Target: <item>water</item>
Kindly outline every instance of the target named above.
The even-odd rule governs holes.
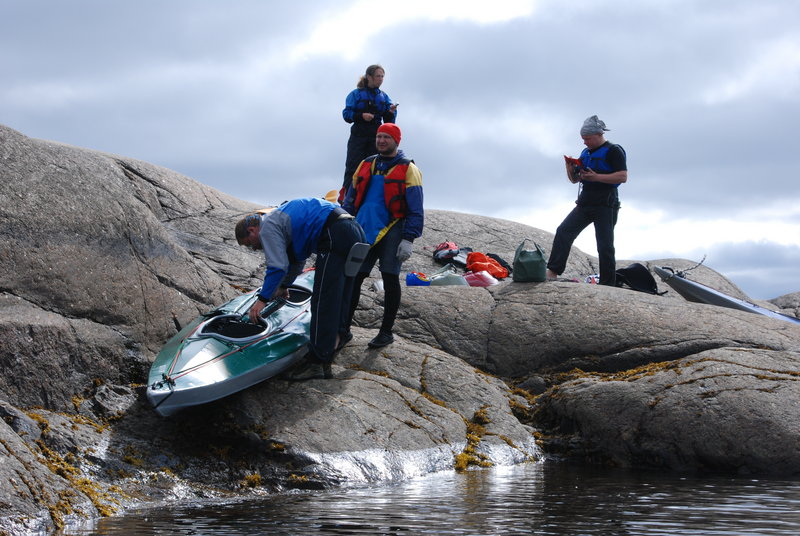
[[[67,532],[73,535],[202,535],[218,536],[263,535],[347,535],[487,535],[512,534],[561,535],[671,535],[796,535],[800,533],[800,479],[711,477],[699,478],[648,472],[634,472],[550,463],[472,471],[464,474],[442,473],[397,484],[320,492],[295,492],[224,504],[196,504],[135,511],[123,517],[100,520],[94,528]]]

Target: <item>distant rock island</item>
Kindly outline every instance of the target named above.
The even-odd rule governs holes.
[[[122,513],[128,507],[186,500],[193,497],[224,498],[296,488],[321,489],[347,482],[395,480],[447,469],[458,470],[567,458],[627,467],[673,471],[800,475],[800,327],[753,314],[688,302],[671,291],[661,296],[576,282],[518,283],[507,280],[490,287],[404,287],[394,344],[374,351],[365,345],[380,324],[382,292],[366,287],[356,317],[355,338],[334,361],[334,379],[292,383],[275,378],[225,399],[164,419],[155,414],[144,396],[149,365],[164,343],[197,315],[260,285],[264,257],[236,245],[232,231],[235,221],[258,206],[227,195],[173,171],[133,159],[31,138],[0,124],[1,311],[0,326],[0,533],[50,532],[76,520]],[[553,234],[514,222],[442,210],[428,210],[425,230],[405,268],[430,274],[440,267],[431,257],[433,246],[447,240],[510,260],[522,239],[534,240],[549,251]],[[747,300],[740,289],[712,269],[702,265],[691,272],[694,280]],[[580,279],[597,271],[597,258],[573,249],[565,277]],[[759,304],[797,317],[800,310],[800,292]],[[639,263],[685,269],[697,263],[683,259],[656,259]]]

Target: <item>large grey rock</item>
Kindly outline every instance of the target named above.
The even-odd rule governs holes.
[[[133,342],[117,329],[83,318],[74,318],[46,310],[17,296],[3,293],[0,297],[0,366],[4,372],[0,377],[0,389],[14,404],[24,406],[41,406],[63,409],[71,407],[71,399],[92,386],[96,379],[120,383],[140,378],[146,368],[146,360],[130,351]]]
[[[456,466],[514,463],[539,456],[531,432],[511,411],[528,412],[530,401],[453,356],[418,343],[399,341],[393,349],[398,364],[364,362],[363,344],[371,335],[358,335],[362,350],[353,352],[351,369],[337,368],[338,381],[300,384],[271,381],[237,396],[181,415],[176,424],[160,418],[148,407],[139,387],[154,354],[182,323],[260,282],[263,258],[233,244],[232,223],[255,205],[230,198],[171,171],[134,160],[30,138],[2,126],[0,133],[2,243],[0,315],[0,391],[8,400],[4,413],[16,428],[7,430],[34,455],[29,469],[48,493],[27,499],[27,507],[9,503],[0,513],[0,525],[13,528],[21,517],[50,512],[49,525],[58,524],[72,512],[89,515],[118,509],[126,495],[108,493],[113,483],[134,497],[174,499],[178,490],[187,496],[207,496],[209,482],[219,490],[239,490],[250,469],[264,476],[265,485],[327,485],[341,478],[375,479],[400,477]],[[78,475],[98,486],[89,501],[81,493],[59,500],[61,486],[78,486]],[[1,464],[0,478],[14,479],[15,464]],[[287,463],[305,476],[296,479],[284,468]],[[356,470],[342,474],[343,462]],[[471,393],[453,387],[473,387]],[[16,407],[39,408],[22,412]]]
[[[800,292],[796,292],[788,294],[773,299],[769,301],[780,309],[783,313],[800,318]]]
[[[10,503],[0,514],[0,527],[18,527],[20,515],[56,527],[78,515],[91,516],[115,511],[143,499],[172,501],[195,497],[230,497],[250,489],[319,488],[342,482],[391,480],[451,469],[517,463],[541,458],[531,428],[521,422],[515,413],[532,411],[527,399],[515,393],[501,380],[482,373],[452,355],[400,339],[388,349],[364,351],[371,332],[355,328],[355,340],[340,355],[334,368],[335,379],[294,383],[275,378],[231,397],[167,419],[159,418],[142,397],[130,403],[130,390],[120,386],[101,385],[81,405],[81,413],[66,414],[40,409],[30,411],[29,421],[39,424],[42,433],[36,444],[28,444],[9,427],[0,430],[0,438],[9,449],[5,457],[19,450],[27,457],[19,463],[0,464],[0,474],[14,482],[35,477],[43,497],[23,497],[23,504]],[[58,490],[72,485],[83,492],[61,497]],[[116,410],[112,421],[103,421],[111,406]],[[43,506],[51,519],[45,523]],[[18,416],[12,407],[5,414]],[[25,469],[37,472],[26,476]]]
[[[0,332],[5,343],[0,345],[0,364],[4,369],[0,384],[12,403],[62,408],[69,397],[91,387],[92,378],[101,377],[117,383],[139,381],[143,368],[166,338],[176,332],[175,321],[182,323],[237,294],[232,284],[252,286],[261,259],[235,246],[231,232],[236,219],[254,206],[227,196],[175,172],[135,160],[27,137],[0,125],[0,264]]]
[[[480,424],[484,430],[471,446],[473,461],[483,460],[487,463],[517,463],[538,458],[539,453],[529,428],[519,422],[512,412],[512,405],[527,405],[503,381],[484,374],[449,354],[400,339],[390,346],[379,350],[364,350],[372,333],[355,328],[355,339],[337,358],[334,368],[335,380],[314,380],[302,383],[272,381],[219,404],[219,408],[238,429],[252,429],[261,425],[269,431],[268,441],[282,444],[298,465],[304,461],[327,478],[369,480],[404,477],[453,468],[457,458],[470,444],[468,423]]]
[[[622,466],[653,466],[680,471],[736,472],[744,474],[792,475],[800,473],[800,406],[800,352],[731,347],[702,351],[682,358],[616,374],[586,374],[553,388],[539,400],[539,423],[551,429],[550,442],[561,444],[568,455],[585,457]]]
[[[586,370],[621,370],[647,363],[673,359],[712,348],[731,346],[763,347],[782,350],[795,347],[800,336],[800,327],[754,314],[610,287],[566,282],[528,283],[505,282],[489,288],[457,287],[414,287],[405,289],[396,331],[407,337],[447,351],[486,371],[506,377],[519,377],[535,372],[558,372],[576,367]],[[380,302],[380,294],[368,290],[364,297]]]
[[[178,326],[260,282],[264,258],[234,245],[233,222],[256,206],[223,194],[171,171],[136,160],[29,138],[0,125],[0,349],[0,414],[0,488],[11,499],[0,504],[0,529],[11,533],[59,525],[73,515],[104,515],[141,502],[240,495],[249,491],[329,486],[345,480],[379,481],[454,467],[464,468],[539,458],[531,424],[550,437],[547,447],[568,454],[584,453],[621,464],[770,472],[770,463],[788,473],[800,473],[800,462],[793,453],[778,461],[776,452],[795,453],[797,440],[793,431],[767,430],[797,413],[798,396],[789,379],[795,377],[800,328],[746,313],[689,303],[671,291],[662,297],[580,283],[504,283],[487,289],[464,287],[404,288],[394,345],[374,351],[365,347],[381,319],[383,293],[366,288],[356,316],[355,339],[337,356],[334,380],[292,383],[275,378],[231,397],[163,420],[148,406],[142,385],[151,359]],[[518,244],[528,237],[550,250],[553,235],[518,223],[432,209],[407,268],[429,273],[439,268],[432,258],[433,247],[445,239],[511,260]],[[564,277],[579,279],[597,271],[595,258],[573,249]],[[690,271],[696,280],[746,299],[737,287],[703,265]],[[750,463],[741,459],[755,445],[746,438],[770,437],[772,453],[762,447]],[[685,270],[697,263],[678,258],[652,262]],[[672,410],[682,405],[720,416],[699,422],[693,412]],[[734,429],[720,408],[737,416],[742,429]],[[611,442],[599,437],[612,430],[624,430]],[[538,422],[533,410],[537,399],[516,383],[539,395]],[[647,412],[655,400],[667,413]],[[758,406],[757,418],[746,418],[745,410]],[[709,449],[690,448],[694,441],[708,442]],[[629,401],[622,412],[618,395]]]

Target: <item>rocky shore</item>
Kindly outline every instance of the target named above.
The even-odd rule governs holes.
[[[673,471],[800,475],[800,327],[743,312],[686,302],[672,291],[660,296],[575,282],[525,283],[504,282],[492,287],[405,287],[393,346],[371,351],[366,345],[380,322],[382,292],[366,288],[356,315],[355,339],[336,357],[334,379],[294,383],[273,379],[223,400],[165,419],[151,410],[144,395],[148,366],[165,341],[194,317],[260,284],[263,257],[235,245],[233,222],[255,207],[172,171],[137,160],[32,138],[0,125],[0,252],[0,526],[0,534],[48,533],[77,520],[122,513],[128,507],[202,497],[225,498],[297,488],[318,489],[350,483],[400,479],[431,472],[540,461],[547,456]],[[518,244],[527,237],[550,249],[552,234],[509,221],[432,209],[406,269],[430,273],[439,267],[431,257],[432,247],[445,239],[511,260]],[[737,286],[706,266],[691,271],[693,279],[740,298],[749,299]],[[566,278],[597,272],[595,258],[574,249]],[[800,292],[758,304],[796,316],[800,315]],[[679,259],[655,259],[639,263],[685,269],[695,262]]]

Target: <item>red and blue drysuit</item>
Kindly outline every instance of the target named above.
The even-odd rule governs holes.
[[[355,281],[351,300],[350,319],[354,313],[360,298],[360,289],[364,280],[378,260],[384,288],[384,313],[380,332],[391,333],[400,302],[401,294],[399,275],[402,264],[397,257],[397,249],[402,240],[412,241],[422,235],[424,223],[422,177],[421,170],[400,150],[397,155],[389,158],[377,155],[366,158],[358,167],[343,203],[343,208],[355,216],[364,229],[367,240],[371,247]]]

